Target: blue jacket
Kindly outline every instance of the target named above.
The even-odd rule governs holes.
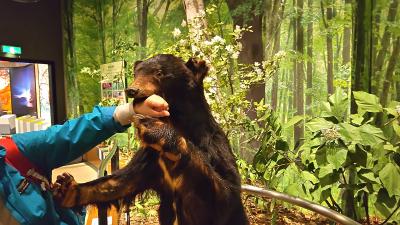
[[[86,114],[76,119],[70,120],[62,125],[55,125],[43,131],[38,131],[13,135],[12,138],[20,151],[23,155],[49,175],[52,169],[62,166],[84,154],[101,142],[107,139],[117,132],[122,132],[127,128],[121,125],[113,119],[113,113],[116,107],[95,107],[92,113]],[[15,219],[21,224],[26,225],[57,225],[61,224],[76,225],[81,224],[78,217],[72,210],[60,207],[53,200],[50,192],[42,192],[40,186],[35,184],[30,184],[28,188],[21,194],[17,191],[17,186],[24,178],[17,170],[5,163],[5,156],[6,152],[4,148],[0,146],[0,199]]]

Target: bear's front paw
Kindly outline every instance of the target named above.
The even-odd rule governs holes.
[[[53,190],[52,188],[54,198],[61,206],[70,208],[76,206],[76,199],[78,199],[76,195],[78,194],[78,184],[73,177],[73,176],[67,173],[63,173],[57,177],[56,181],[53,185]]]

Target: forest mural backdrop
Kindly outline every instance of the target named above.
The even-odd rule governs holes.
[[[68,97],[68,111],[71,118],[89,110],[100,101],[100,64],[123,60],[127,62],[126,75],[132,80],[132,62],[160,53],[172,53],[180,56],[185,60],[191,57],[203,58],[210,66],[210,75],[205,81],[206,93],[215,116],[227,133],[238,159],[243,179],[248,182],[255,182],[274,189],[315,201],[358,220],[374,215],[379,216],[383,222],[395,220],[400,223],[400,190],[396,183],[400,178],[400,102],[400,64],[398,60],[400,48],[400,31],[399,0],[368,0],[362,1],[340,0],[159,0],[64,0],[64,36]]]

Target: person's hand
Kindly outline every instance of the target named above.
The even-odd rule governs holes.
[[[134,106],[134,110],[136,113],[152,117],[163,117],[168,116],[170,115],[168,111],[169,109],[168,103],[161,97],[157,95],[153,94],[147,98],[143,102],[135,104]]]
[[[157,95],[150,95],[147,99],[140,103],[133,105],[133,103],[128,103],[121,105],[117,106],[115,110],[113,115],[114,119],[124,126],[129,124],[133,122],[133,117],[136,113],[152,117],[164,117],[170,115],[168,111],[169,110],[168,103],[161,97]]]

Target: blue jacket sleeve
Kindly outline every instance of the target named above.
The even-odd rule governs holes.
[[[113,115],[115,107],[95,107],[92,113],[85,114],[79,118],[70,120],[61,125],[55,125],[50,127],[46,130],[12,135],[12,138],[23,155],[30,159],[38,167],[48,172],[77,158],[85,153],[103,141],[107,139],[117,132],[123,132],[126,128],[114,120]]]

